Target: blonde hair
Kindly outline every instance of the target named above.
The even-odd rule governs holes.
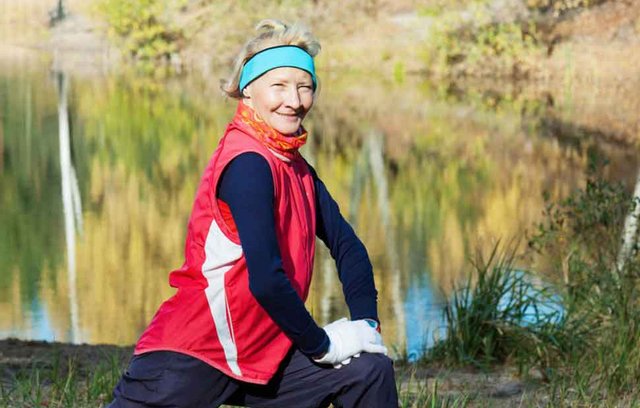
[[[266,19],[259,22],[255,28],[258,33],[255,37],[246,42],[235,59],[231,73],[227,79],[221,81],[221,89],[225,95],[232,98],[241,99],[243,96],[239,86],[240,77],[244,64],[252,57],[259,52],[267,48],[284,45],[294,45],[303,49],[313,57],[317,55],[321,48],[320,44],[307,27],[300,23],[296,23],[290,25],[278,20],[272,19]]]

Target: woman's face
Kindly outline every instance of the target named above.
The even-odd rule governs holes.
[[[298,131],[306,114],[312,107],[314,100],[313,82],[310,74],[302,69],[287,67],[281,67],[269,71],[258,78],[248,85],[244,91],[245,96],[244,103],[251,107],[266,123],[279,132],[286,135],[293,135]]]

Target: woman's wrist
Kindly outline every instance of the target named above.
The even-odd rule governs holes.
[[[379,322],[377,320],[369,318],[365,318],[362,320],[364,320],[373,328],[379,333],[381,331]]]
[[[325,350],[311,357],[313,360],[317,361],[321,360],[328,354],[331,347],[331,341],[329,340],[328,344]]]

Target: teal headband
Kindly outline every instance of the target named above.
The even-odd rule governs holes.
[[[300,47],[287,45],[264,49],[253,56],[244,64],[240,78],[239,85],[239,90],[242,91],[251,82],[270,70],[281,67],[291,67],[298,68],[307,72],[311,75],[313,81],[314,91],[317,86],[317,82],[315,73],[313,57]]]

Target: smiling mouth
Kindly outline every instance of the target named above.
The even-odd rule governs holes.
[[[296,120],[300,119],[300,116],[296,114],[286,114],[275,112],[279,115],[289,120]]]

